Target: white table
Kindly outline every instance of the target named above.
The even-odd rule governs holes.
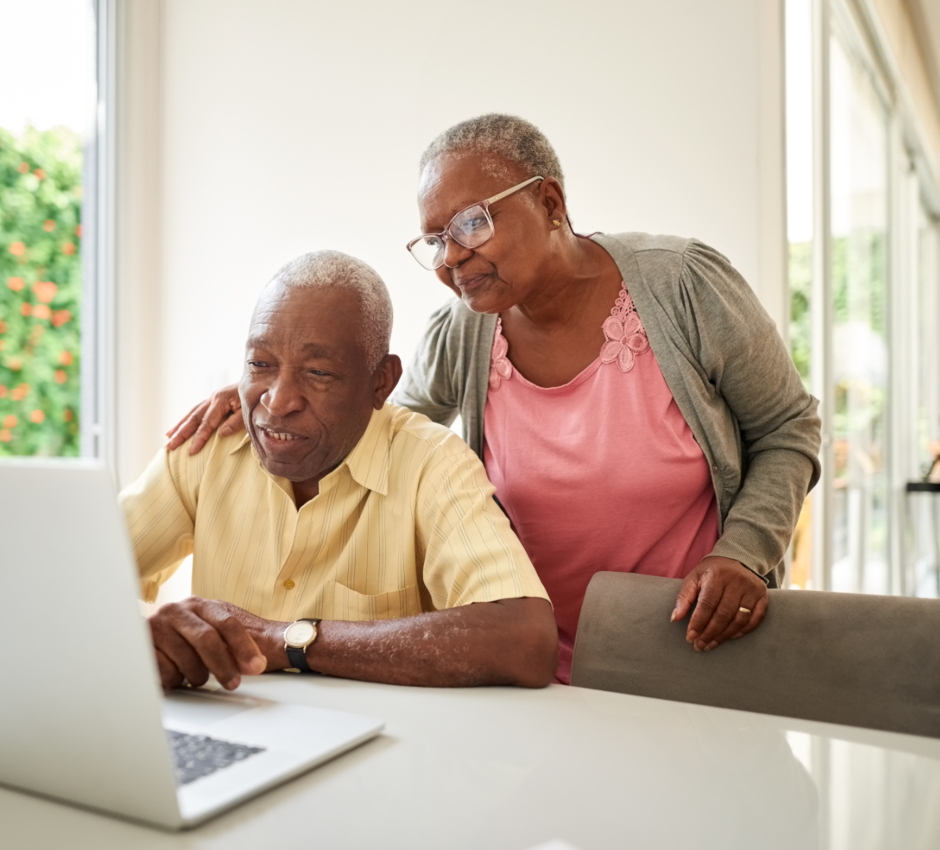
[[[426,690],[282,674],[247,679],[242,689],[250,695],[355,711],[386,719],[386,731],[377,739],[193,831],[170,834],[0,788],[0,845],[4,850],[170,848],[226,848],[330,850],[334,848],[483,848],[525,850],[557,838],[581,850],[634,848],[680,850],[804,848],[915,850],[940,847],[940,741],[559,686],[535,692],[510,689]]]

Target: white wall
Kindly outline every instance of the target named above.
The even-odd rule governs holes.
[[[436,133],[458,120],[487,111],[512,111],[537,123],[554,143],[566,170],[571,217],[580,232],[634,230],[695,235],[725,252],[750,281],[779,323],[784,317],[781,23],[779,0],[581,0],[481,0],[473,6],[421,0],[326,3],[295,0],[162,0],[161,191],[159,198],[160,305],[152,314],[159,341],[145,382],[155,388],[161,428],[199,399],[239,375],[242,341],[256,293],[277,267],[300,252],[327,246],[347,251],[373,264],[388,281],[397,311],[393,348],[407,360],[429,312],[448,296],[432,275],[419,268],[402,247],[419,230],[414,201],[419,153]],[[146,434],[140,451],[156,450]]]

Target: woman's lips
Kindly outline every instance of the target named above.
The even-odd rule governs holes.
[[[487,274],[464,275],[454,281],[456,285],[461,291],[467,291],[476,287],[482,283],[488,278]]]

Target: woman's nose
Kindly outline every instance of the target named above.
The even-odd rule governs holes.
[[[454,268],[467,259],[473,253],[472,249],[465,248],[453,239],[448,237],[445,241],[444,252],[444,265],[450,268]]]

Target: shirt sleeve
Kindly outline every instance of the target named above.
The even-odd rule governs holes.
[[[494,489],[479,458],[454,434],[445,440],[429,459],[422,475],[417,498],[416,527],[419,555],[423,552],[423,582],[437,610],[474,603],[524,597],[549,598],[520,542],[493,497]]]
[[[188,443],[174,451],[160,450],[142,474],[119,494],[119,502],[125,516],[139,572],[142,598],[148,602],[154,601],[160,586],[174,573],[181,563],[193,550],[196,505],[198,498],[198,483],[205,465],[208,447],[194,457],[188,454]]]
[[[820,420],[817,414],[818,402],[806,390],[776,327],[744,279],[719,252],[694,241],[685,254],[680,287],[696,313],[692,344],[707,380],[728,406],[737,425],[743,459],[743,479],[725,518],[721,536],[712,554],[738,560],[763,577],[771,574],[784,557],[805,497],[819,479]]]

